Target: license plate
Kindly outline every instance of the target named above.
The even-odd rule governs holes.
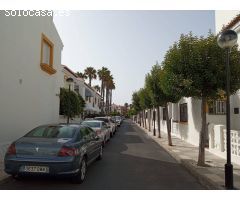
[[[43,166],[24,166],[24,170],[22,171],[26,172],[41,173],[49,173],[49,167]]]

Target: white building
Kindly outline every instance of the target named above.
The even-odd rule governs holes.
[[[2,28],[0,30],[0,67],[1,71],[0,76],[0,106],[1,110],[0,121],[0,137],[1,149],[3,152],[4,145],[9,143],[23,135],[33,128],[39,125],[49,123],[54,123],[58,122],[59,112],[59,96],[60,89],[63,85],[63,76],[61,72],[61,53],[63,48],[63,44],[54,24],[52,16],[38,17],[18,17],[5,16],[4,12],[0,12],[0,23]]]
[[[232,161],[236,163],[240,164],[240,110],[239,112],[240,106],[240,89],[235,94],[230,97],[230,105],[231,127],[231,145]],[[226,129],[225,125],[226,125],[225,115],[215,117],[215,121],[209,126],[209,147],[210,151],[222,157],[226,158]],[[240,11],[215,11],[215,15],[216,33],[217,34],[223,30],[230,29],[235,30],[238,35],[238,45],[240,45]]]
[[[84,112],[85,110],[85,115],[92,114],[99,114],[101,110],[100,109],[100,105],[101,97],[97,91],[93,88],[88,85],[88,84],[84,82],[84,79],[77,77],[77,76],[71,69],[64,65],[62,65],[63,69],[62,70],[64,77],[64,87],[67,88],[69,87],[68,83],[66,81],[67,78],[71,77],[74,81],[70,87],[71,89],[72,90],[81,95],[85,101],[86,104],[85,105]],[[80,120],[79,117],[76,116],[76,118],[72,120],[76,122]],[[61,115],[60,120],[62,123],[63,116],[62,117]]]
[[[99,93],[93,88],[91,87],[86,83],[84,84],[85,88],[84,86],[85,92],[85,103],[86,101],[85,111],[86,115],[89,114],[99,114],[101,112],[100,107],[101,97]]]

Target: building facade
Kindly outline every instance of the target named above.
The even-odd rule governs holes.
[[[63,44],[54,24],[52,16],[38,17],[18,17],[5,16],[3,12],[0,12],[0,23],[3,28],[0,29],[0,66],[1,71],[0,76],[0,94],[1,92],[0,103],[1,112],[0,119],[0,130],[1,144],[8,143],[20,137],[33,128],[39,125],[49,123],[57,123],[59,115],[59,97],[60,89],[63,85],[63,77],[61,71],[61,53],[63,48]]]
[[[62,65],[62,70],[64,78],[64,87],[67,89],[70,87],[66,81],[67,78],[71,78],[73,79],[73,83],[71,83],[70,88],[72,90],[77,93],[81,95],[85,101],[84,116],[99,114],[101,110],[100,109],[101,96],[100,95],[94,88],[85,83],[84,79],[78,77],[70,68],[65,65]],[[75,118],[70,121],[74,122],[77,122],[81,120],[80,116],[76,116]],[[66,121],[64,117],[65,116],[60,116],[60,122],[65,121]]]

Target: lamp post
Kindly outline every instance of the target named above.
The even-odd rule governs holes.
[[[226,55],[227,53],[226,60],[226,94],[227,98],[226,103],[226,127],[227,129],[226,134],[226,138],[227,158],[227,162],[225,165],[225,187],[228,189],[233,189],[233,167],[231,163],[231,144],[230,125],[230,103],[229,99],[230,93],[230,70],[229,61],[230,53],[231,49],[237,42],[238,37],[236,32],[232,30],[226,30],[219,35],[217,41],[220,48],[226,49]]]
[[[68,95],[68,105],[67,120],[67,124],[69,124],[70,112],[70,98],[69,100],[70,96],[70,87],[72,82],[73,84],[73,80],[70,76],[70,78],[67,78],[66,81],[67,82],[69,86]]]

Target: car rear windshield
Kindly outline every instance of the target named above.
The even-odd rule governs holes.
[[[30,137],[47,138],[71,138],[73,137],[75,132],[77,128],[76,127],[66,126],[44,126],[42,127],[38,127],[34,129],[24,136],[25,137]]]
[[[82,122],[82,124],[88,126],[92,128],[97,128],[101,127],[101,123],[99,122],[93,122],[90,121],[86,122]]]
[[[110,121],[106,118],[95,118],[95,119],[106,122],[107,123]]]

